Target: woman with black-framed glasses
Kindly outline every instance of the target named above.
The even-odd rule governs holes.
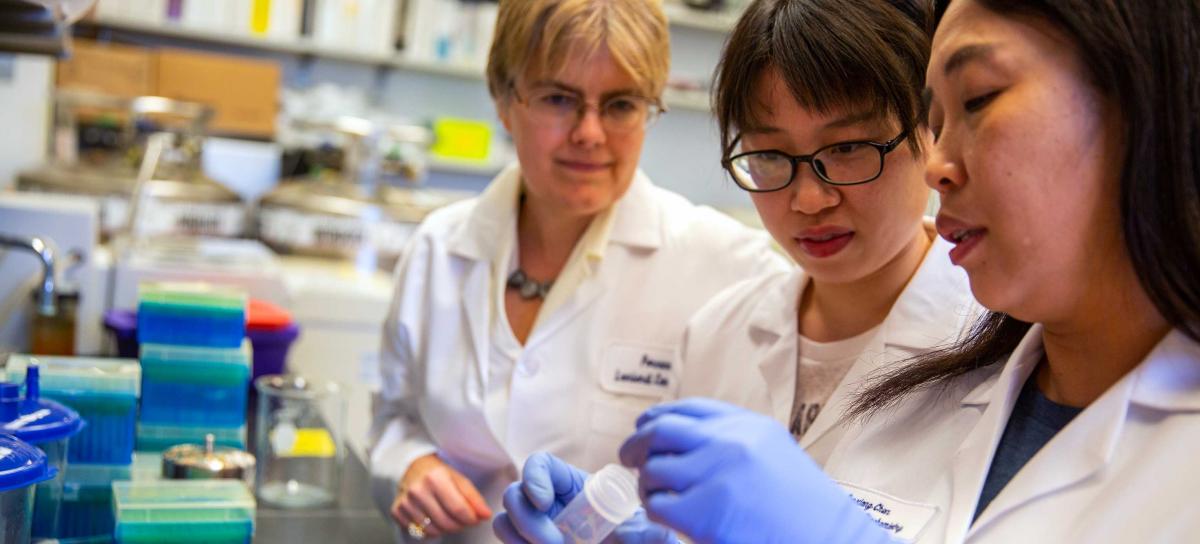
[[[690,320],[682,348],[684,368],[679,397],[711,397],[753,409],[782,422],[819,465],[824,463],[843,435],[842,409],[863,378],[884,365],[933,350],[954,340],[978,311],[965,277],[948,259],[949,243],[938,239],[932,221],[924,216],[930,193],[924,182],[924,151],[932,141],[922,113],[921,88],[930,42],[922,24],[927,14],[923,3],[897,0],[848,1],[760,0],[750,5],[731,36],[718,71],[715,108],[723,141],[722,164],[738,187],[748,192],[767,230],[801,268],[745,281],[717,296]]]

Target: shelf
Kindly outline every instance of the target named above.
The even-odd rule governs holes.
[[[680,109],[704,112],[711,112],[710,97],[707,92],[698,90],[680,90],[668,88],[664,92],[663,99],[669,109]]]
[[[456,65],[431,61],[409,59],[401,54],[370,53],[342,50],[317,43],[308,38],[300,37],[290,39],[249,36],[242,34],[184,27],[169,23],[155,24],[138,21],[107,17],[79,22],[80,27],[143,36],[158,37],[256,50],[322,58],[351,63],[389,67],[408,71],[462,79],[483,81],[485,76],[482,66]],[[699,91],[673,91],[669,89],[663,97],[669,108],[705,112],[710,111],[707,94]]]
[[[430,154],[428,161],[428,167],[431,171],[447,173],[484,176],[494,176],[504,169],[511,159],[506,154],[505,158],[480,161],[461,160],[442,157]]]
[[[689,8],[681,4],[669,3],[662,6],[671,25],[721,33],[727,33],[732,29],[741,13],[726,11],[707,11]]]

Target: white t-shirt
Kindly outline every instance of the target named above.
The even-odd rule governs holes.
[[[868,331],[847,339],[824,343],[814,341],[801,334],[799,340],[799,350],[795,390],[790,429],[794,437],[799,440],[814,422],[822,409],[851,367],[866,348],[880,327],[876,326]]]

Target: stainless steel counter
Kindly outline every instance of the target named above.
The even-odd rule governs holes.
[[[254,544],[322,544],[351,543],[355,544],[392,543],[393,527],[374,506],[369,493],[369,475],[362,461],[352,453],[347,459],[336,506],[320,509],[298,510],[284,510],[258,505]]]

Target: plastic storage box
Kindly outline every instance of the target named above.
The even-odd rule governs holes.
[[[247,298],[244,292],[203,284],[145,284],[139,290],[139,301],[137,319],[138,341],[143,344],[168,344],[235,348],[241,344],[245,335],[246,308]]]
[[[162,479],[162,458],[159,452],[135,452],[133,461],[130,466],[131,468],[131,480],[135,481],[158,480]]]
[[[145,543],[176,543],[239,544],[251,542],[254,530],[255,502],[245,483],[235,480],[163,480],[159,481],[117,482],[112,483],[116,516],[116,542],[128,544]]]
[[[74,357],[58,357],[11,355],[6,366],[7,382],[24,381],[25,369],[35,360],[40,368],[41,392],[43,396],[57,401],[76,411],[88,423],[81,432],[70,440],[67,459],[72,463],[87,463],[116,465],[127,464],[132,460],[137,414],[137,402],[140,392],[141,368],[136,360]]]
[[[137,450],[141,452],[160,452],[175,445],[184,444],[204,444],[206,434],[214,434],[214,445],[246,449],[246,425],[232,428],[158,425],[139,424],[137,438]]]
[[[86,538],[111,540],[115,526],[112,486],[113,481],[131,481],[131,465],[102,465],[70,464],[65,473],[63,487],[63,496],[60,514],[59,537],[60,544],[66,541],[76,542]]]
[[[141,347],[142,383],[142,397],[140,422],[155,425],[175,425],[238,427],[245,423],[248,387],[251,371],[251,352],[249,342],[243,341],[240,348],[205,348],[143,343]]]

